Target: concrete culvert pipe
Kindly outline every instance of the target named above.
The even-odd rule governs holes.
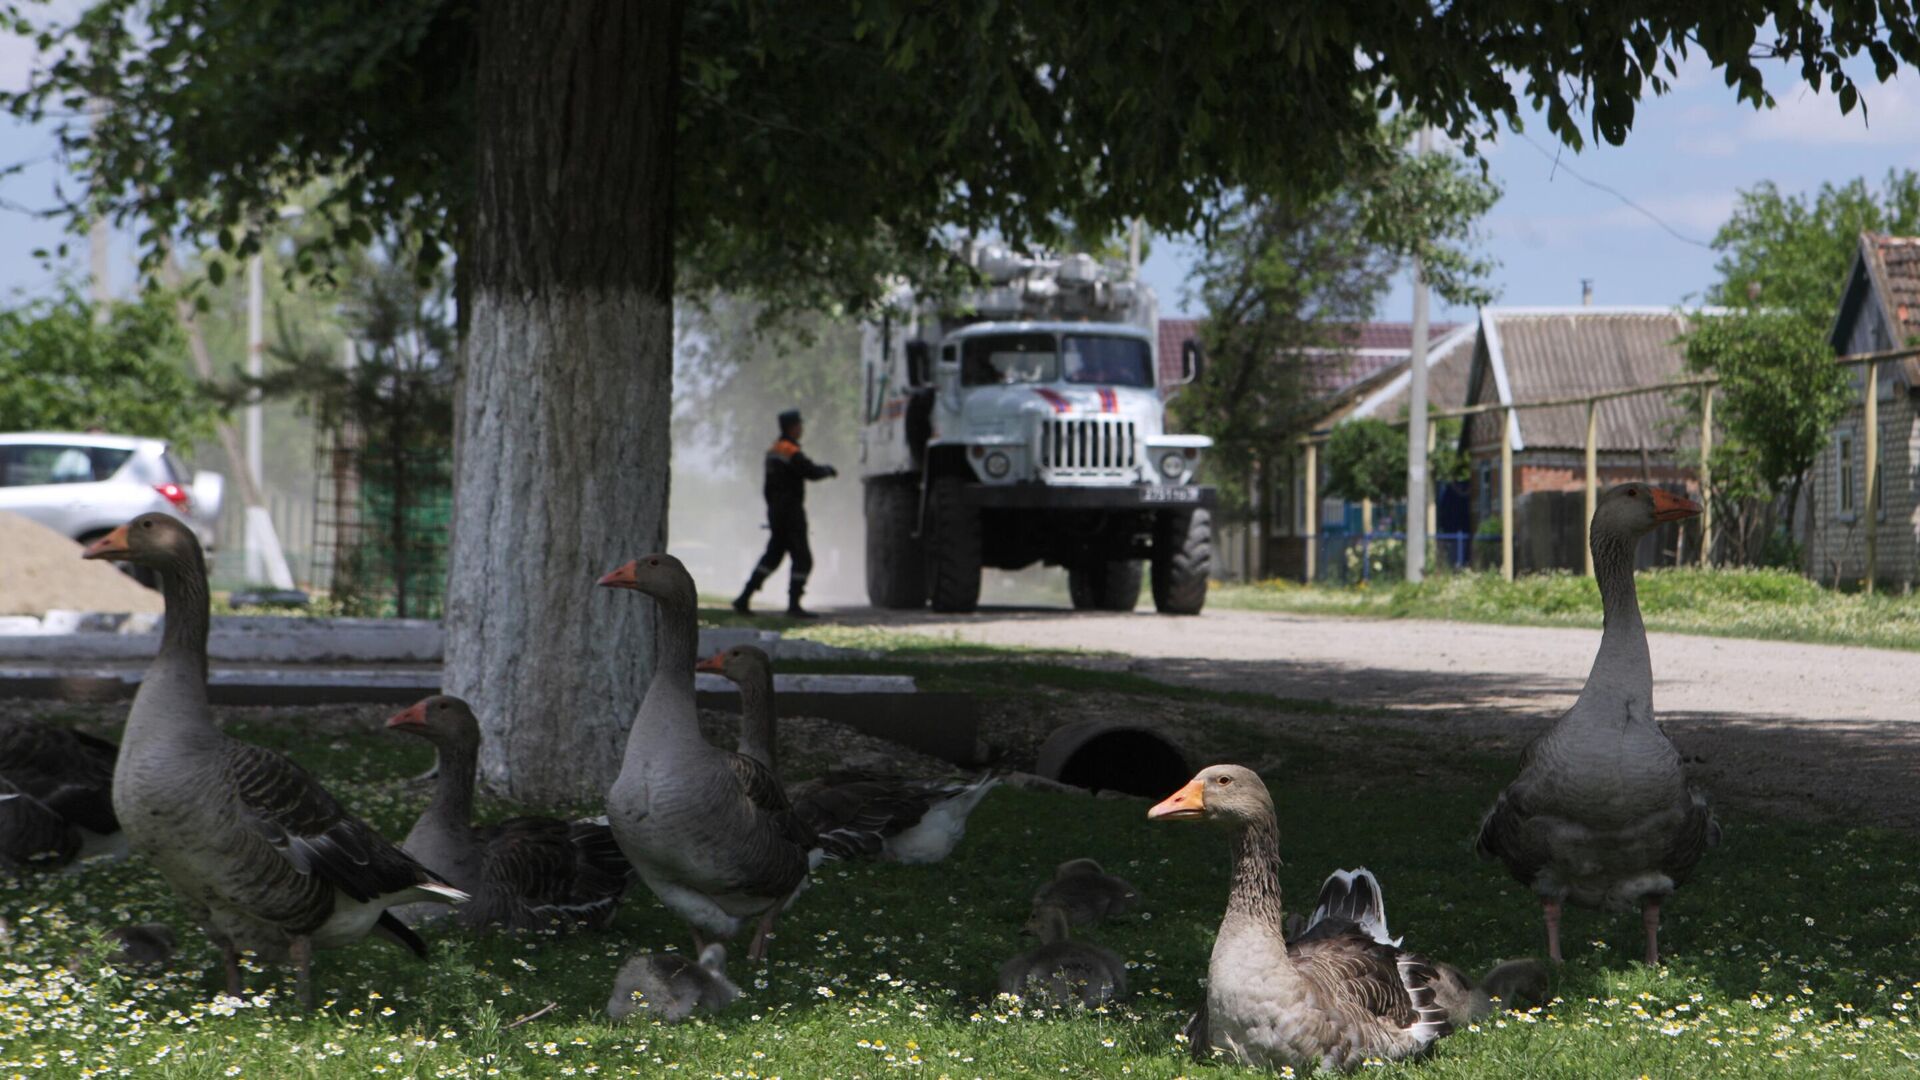
[[[1161,798],[1188,782],[1194,770],[1181,748],[1163,735],[1147,727],[1087,719],[1067,724],[1051,732],[1040,750],[1035,771],[1045,778],[1094,791],[1111,790],[1142,797]]]

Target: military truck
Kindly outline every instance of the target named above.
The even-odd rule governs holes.
[[[865,505],[867,585],[870,601],[881,608],[969,612],[978,605],[983,567],[1018,569],[1038,563],[1066,568],[1072,604],[1081,610],[1132,611],[1149,571],[1154,608],[1164,614],[1197,614],[1204,605],[1211,562],[1211,519],[1216,491],[1195,481],[1209,438],[1165,431],[1166,400],[1173,390],[1198,376],[1202,355],[1188,342],[1176,364],[1161,365],[1154,293],[1122,268],[1086,255],[1030,256],[982,245],[967,253],[982,286],[938,304],[899,289],[883,317],[862,328],[863,420],[859,450]]]

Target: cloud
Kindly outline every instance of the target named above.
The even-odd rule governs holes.
[[[1744,139],[1816,146],[1884,146],[1906,151],[1920,138],[1920,84],[1895,78],[1883,83],[1864,82],[1860,87],[1862,108],[1857,107],[1851,115],[1842,115],[1836,94],[1799,85],[1775,93],[1778,106],[1749,115],[1740,131]]]
[[[1659,223],[1634,208],[1617,202],[1613,197],[1597,191],[1590,193],[1597,209],[1583,213],[1551,214],[1496,213],[1489,220],[1489,232],[1534,249],[1579,244],[1597,235],[1614,235],[1624,232],[1648,232],[1660,243],[1679,243]],[[1637,204],[1680,234],[1705,244],[1731,214],[1737,195],[1732,189],[1680,193],[1636,199]]]

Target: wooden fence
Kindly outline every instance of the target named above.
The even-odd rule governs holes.
[[[1513,414],[1521,410],[1585,406],[1587,419],[1585,442],[1585,514],[1582,545],[1586,552],[1585,573],[1593,573],[1591,548],[1585,535],[1598,503],[1597,408],[1600,401],[1697,388],[1701,390],[1699,482],[1702,496],[1700,563],[1705,568],[1712,548],[1711,457],[1715,391],[1720,381],[1717,377],[1695,377],[1642,387],[1525,402],[1492,402],[1429,412],[1432,419],[1464,418],[1492,412],[1500,413],[1500,446],[1501,570],[1506,581],[1514,578]],[[1913,347],[1837,356],[1834,362],[1840,366],[1866,366],[1864,409],[1866,507],[1877,506],[1879,477],[1878,386],[1880,365],[1920,356],[1920,348]],[[1317,570],[1319,535],[1318,448],[1330,437],[1324,432],[1301,437],[1305,469],[1306,580],[1313,581]],[[1878,568],[1877,529],[1866,530],[1866,592],[1872,593]],[[1404,418],[1389,422],[1397,427],[1408,423]],[[1434,427],[1428,426],[1431,451]],[[1429,499],[1429,517],[1434,511]]]

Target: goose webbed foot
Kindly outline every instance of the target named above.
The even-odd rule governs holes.
[[[1645,963],[1650,967],[1657,967],[1659,963],[1658,933],[1660,921],[1660,901],[1651,899],[1643,902],[1642,911],[1646,942]]]
[[[1547,936],[1548,952],[1551,962],[1558,964],[1563,962],[1560,946],[1559,933],[1560,928],[1561,902],[1543,897],[1541,902]]]

